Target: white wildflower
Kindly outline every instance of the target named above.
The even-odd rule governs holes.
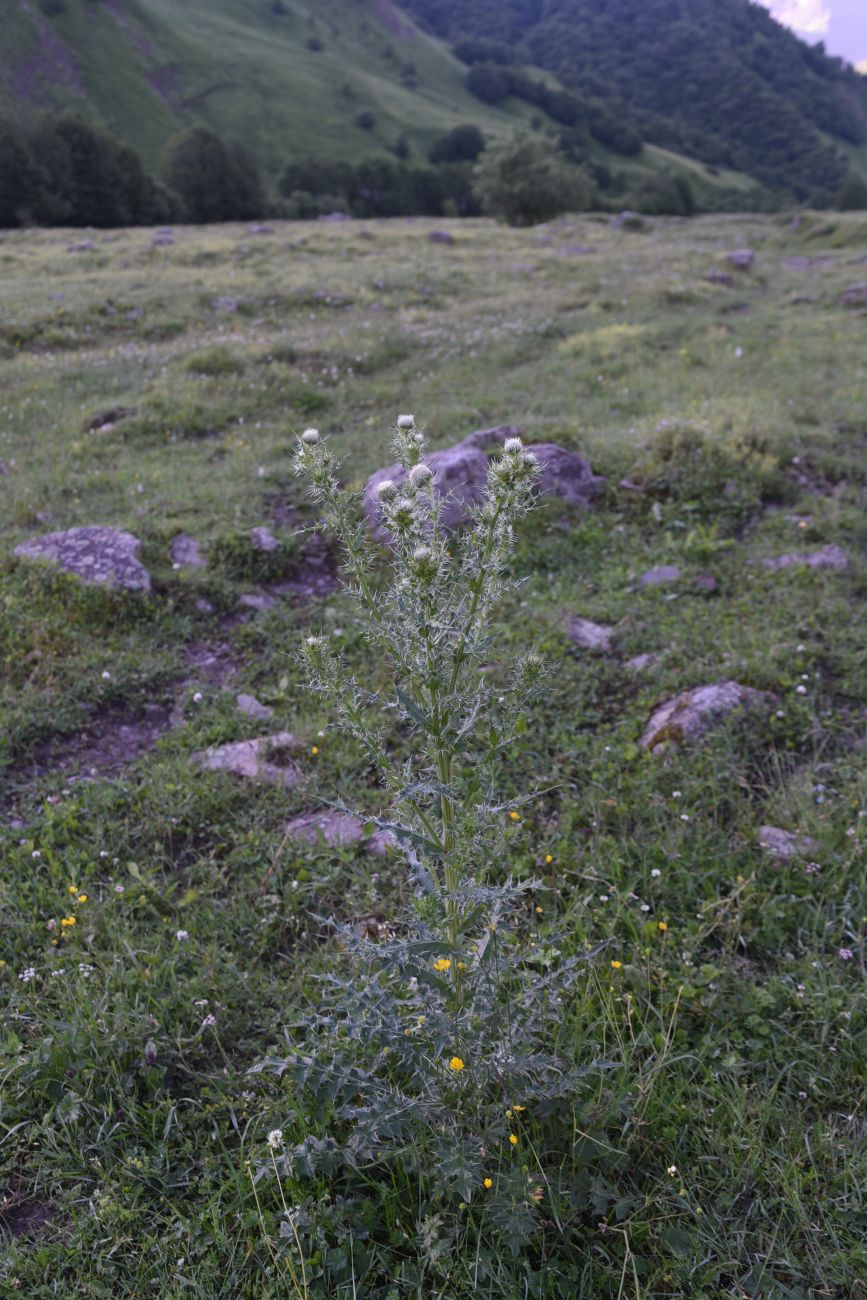
[[[523,449],[523,443],[520,437],[507,438],[504,444],[504,451],[509,454],[515,454],[521,452]]]
[[[418,463],[410,472],[409,478],[412,486],[418,488],[430,482],[433,478],[433,472],[429,465],[425,463]]]
[[[392,479],[384,479],[376,488],[376,494],[379,500],[385,502],[391,501],[398,495],[398,488]]]
[[[302,435],[301,440],[304,445],[309,446],[314,446],[319,444],[320,440],[320,435],[318,429],[314,428],[308,428]]]
[[[269,1148],[273,1151],[280,1150],[283,1146],[283,1133],[281,1129],[276,1129],[269,1132],[267,1140]]]
[[[18,978],[22,983],[28,983],[36,977],[36,970],[32,966],[19,973]]]
[[[398,429],[403,430],[410,430],[414,429],[415,423],[415,416],[408,414],[398,415],[397,424]]]

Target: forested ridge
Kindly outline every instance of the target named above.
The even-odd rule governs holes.
[[[402,0],[405,8],[437,35],[450,41],[469,63],[497,66],[523,61],[553,71],[565,85],[597,98],[623,100],[646,140],[748,174],[772,190],[787,190],[802,201],[841,185],[849,165],[841,146],[862,144],[867,138],[867,80],[821,47],[810,47],[778,24],[765,9],[746,0],[478,0],[470,6],[461,0]]]

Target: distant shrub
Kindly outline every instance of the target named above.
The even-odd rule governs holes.
[[[309,37],[306,44],[308,49],[313,52],[322,52],[324,48],[324,42],[316,35]]]
[[[777,495],[784,487],[780,459],[762,437],[748,431],[724,437],[696,425],[666,422],[660,426],[645,445],[637,463],[629,475],[630,480],[652,496],[672,499],[683,505],[690,504],[697,510],[717,514],[727,509],[738,511],[754,508],[761,500]]]
[[[475,97],[486,103],[494,105],[503,101],[510,93],[508,79],[497,65],[486,63],[479,63],[473,65],[467,75],[467,88]]]
[[[245,364],[242,358],[223,345],[215,345],[188,358],[186,362],[186,369],[192,373],[214,377],[243,374],[245,368]]]
[[[371,109],[366,109],[359,112],[355,118],[355,125],[361,129],[367,131],[371,131],[375,128],[377,121],[376,115]]]
[[[430,161],[435,164],[464,161],[475,162],[486,147],[485,137],[481,130],[473,124],[462,124],[438,139],[431,148],[429,154]]]
[[[475,190],[484,210],[511,225],[526,226],[548,220],[564,212],[582,210],[591,206],[594,198],[594,186],[587,174],[567,162],[556,144],[545,137],[519,135],[488,150],[481,158],[475,173]]]
[[[285,16],[288,11],[284,0],[272,0],[271,6],[270,6],[272,14],[279,16]]]
[[[689,216],[694,214],[697,206],[693,190],[687,178],[681,175],[672,175],[668,173],[658,173],[647,176],[632,194],[632,206],[645,215],[666,215]]]
[[[867,183],[862,176],[851,171],[847,178],[835,196],[835,205],[839,211],[856,211],[867,210]]]

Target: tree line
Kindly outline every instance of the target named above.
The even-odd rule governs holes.
[[[376,156],[353,163],[315,157],[290,158],[277,181],[276,194],[268,191],[253,157],[238,143],[224,141],[204,127],[193,127],[169,141],[155,177],[149,174],[134,151],[106,131],[70,113],[42,117],[31,125],[0,124],[0,228],[24,225],[109,227],[162,224],[169,221],[203,223],[266,218],[310,219],[336,212],[361,218],[407,216],[477,216],[486,212],[516,224],[531,224],[570,210],[635,210],[648,214],[692,215],[702,204],[684,173],[646,172],[637,180],[594,157],[590,147],[591,128],[586,117],[574,117],[564,108],[561,115],[572,123],[551,131],[541,125],[491,145],[476,125],[462,124],[435,141],[424,160],[413,161],[407,141],[397,140],[390,156]],[[838,207],[867,208],[867,185],[851,174],[836,193]],[[761,195],[716,191],[716,207],[755,207]]]

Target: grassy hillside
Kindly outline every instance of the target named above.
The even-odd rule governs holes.
[[[192,124],[205,124],[224,137],[241,140],[272,179],[291,156],[311,154],[350,161],[388,151],[404,136],[415,159],[422,159],[433,141],[459,123],[474,122],[489,136],[507,133],[539,113],[530,104],[512,97],[495,106],[483,103],[466,90],[466,69],[441,41],[423,32],[389,0],[288,0],[277,14],[270,0],[63,0],[61,11],[48,13],[38,0],[22,0],[7,17],[0,57],[0,109],[10,116],[26,119],[42,108],[76,107],[93,114],[139,152],[148,166],[155,166],[168,138]],[[744,183],[734,172],[712,175],[671,151],[665,157],[651,149],[628,161],[593,142],[590,155],[624,173],[632,181],[661,169],[687,172],[700,198]],[[364,110],[374,114],[373,128],[365,131],[356,120]]]
[[[628,231],[603,218],[567,219],[527,232],[475,220],[449,224],[453,245],[431,244],[432,222],[275,224],[270,237],[238,225],[179,229],[174,247],[154,250],[148,230],[99,232],[77,253],[78,233],[30,230],[0,236],[0,1122],[0,1294],[41,1300],[295,1300],[281,1197],[296,1206],[311,1300],[812,1300],[862,1297],[865,1255],[865,994],[867,411],[863,301],[845,292],[864,279],[867,221],[824,214],[806,218],[706,217]],[[290,470],[293,431],[317,422],[339,452],[352,487],[388,460],[387,427],[400,410],[415,410],[437,448],[498,422],[583,452],[609,485],[589,509],[544,502],[514,539],[515,573],[529,580],[499,608],[487,676],[499,684],[514,653],[536,644],[553,671],[497,783],[505,810],[530,789],[544,792],[510,820],[502,867],[540,885],[515,922],[545,969],[607,941],[567,1003],[551,1050],[581,1064],[601,1053],[618,1068],[580,1083],[556,1117],[521,1094],[520,1153],[487,1143],[467,1197],[428,1150],[417,1176],[388,1178],[377,1166],[311,1178],[300,1163],[279,1185],[267,1170],[267,1133],[279,1127],[289,1144],[341,1135],[353,1117],[251,1068],[271,1051],[284,1055],[354,961],[321,920],[399,927],[408,887],[401,857],[286,841],[286,820],[342,798],[368,812],[382,806],[366,755],[334,730],[330,708],[302,685],[293,652],[310,629],[326,630],[363,686],[379,683],[382,666],[334,581],[333,554],[316,536],[317,511]],[[45,531],[94,523],[137,535],[154,585],[149,595],[99,590],[12,556],[16,545]],[[770,712],[651,757],[638,744],[651,710],[677,692],[729,678],[776,695]],[[300,779],[293,789],[199,771],[192,756],[208,746],[290,731]],[[531,1236],[518,1249],[490,1209],[522,1162],[533,1176],[515,1191]],[[812,837],[804,859],[772,860],[758,843],[762,825]],[[574,615],[611,628],[611,649],[592,653],[569,638]],[[831,546],[846,552],[846,569],[762,563]],[[198,541],[205,567],[178,566],[172,548],[180,532]],[[733,271],[725,254],[743,246],[756,252],[751,272]],[[263,721],[240,712],[242,692],[274,712]],[[270,527],[279,548],[255,550],[250,530]],[[658,566],[670,566],[666,585],[641,583]],[[481,1074],[470,1042],[464,1079]]]

